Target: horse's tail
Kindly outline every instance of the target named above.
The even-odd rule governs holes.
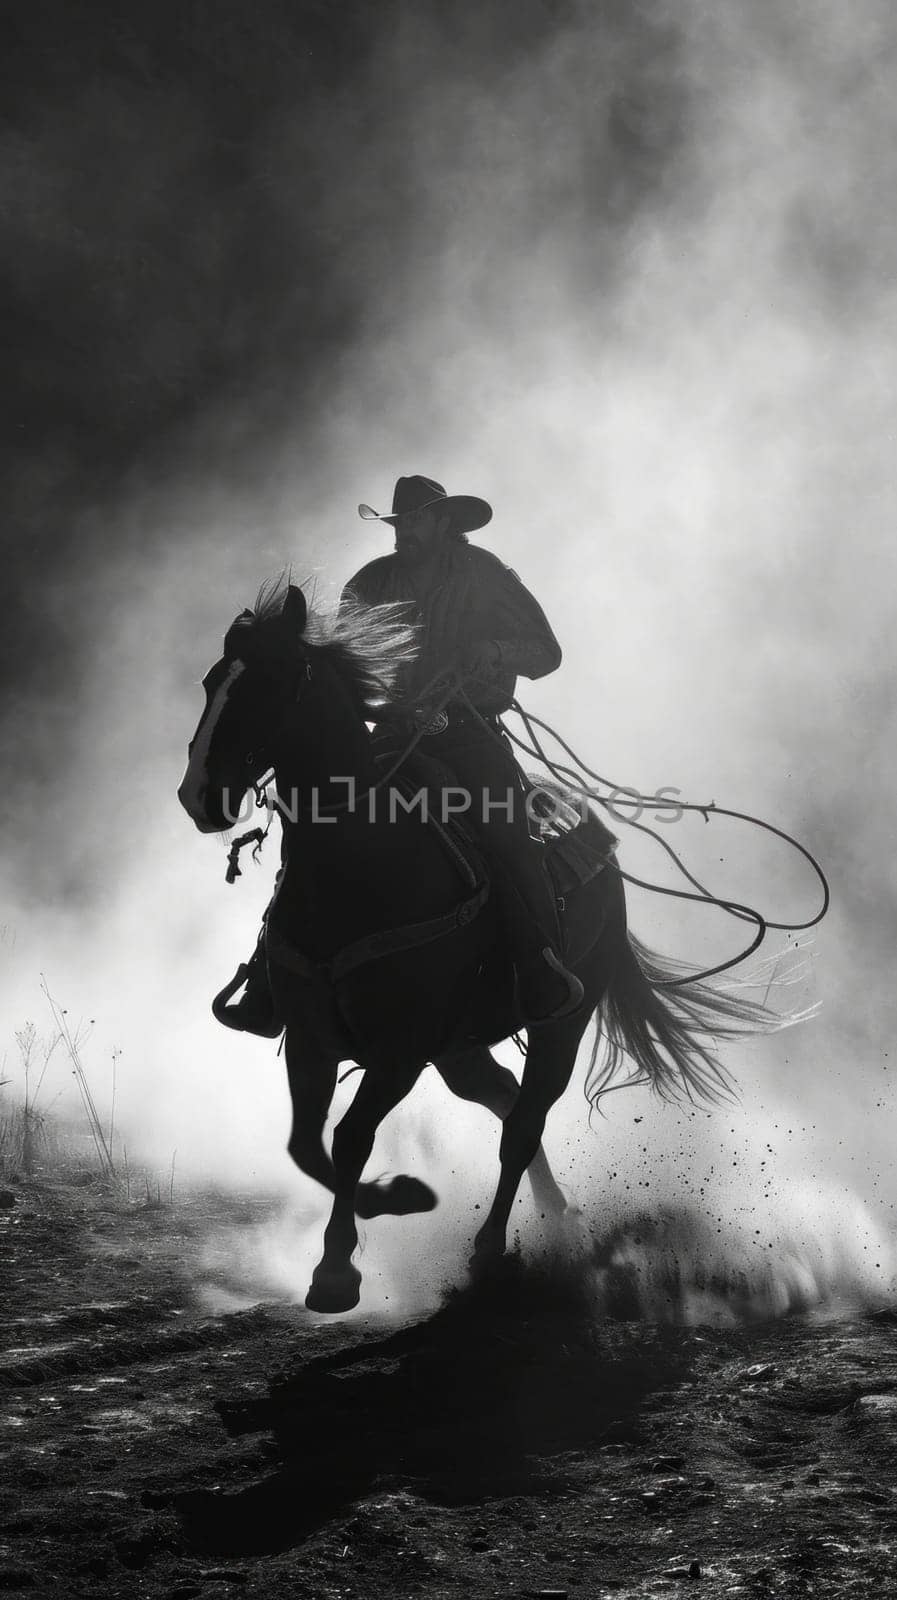
[[[739,1035],[774,1032],[800,1019],[794,1015],[782,1017],[763,1004],[700,981],[681,987],[667,987],[686,973],[680,964],[665,966],[656,955],[628,934],[624,939],[616,970],[598,1010],[596,1032],[584,1090],[593,1107],[611,1089],[647,1084],[666,1100],[688,1099],[697,1103],[716,1104],[735,1099],[736,1082],[714,1055],[710,1041],[722,1041]],[[624,1056],[630,1056],[634,1070],[618,1079]]]

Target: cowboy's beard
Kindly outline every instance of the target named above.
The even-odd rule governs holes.
[[[421,567],[438,560],[452,539],[450,530],[439,528],[430,528],[423,531],[403,530],[396,526],[395,533],[395,551],[401,563],[410,567]]]
[[[426,559],[429,552],[429,543],[416,534],[408,532],[402,533],[396,530],[395,541],[395,551],[400,561],[410,566],[420,565]]]

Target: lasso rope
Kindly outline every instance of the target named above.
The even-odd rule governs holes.
[[[636,794],[622,799],[617,787],[588,766],[550,724],[526,711],[515,698],[510,708],[521,718],[532,743],[529,747],[501,723],[504,732],[510,741],[527,754],[538,758],[562,785],[604,806],[618,820],[647,834],[662,846],[696,893],[650,883],[625,872],[616,862],[608,863],[624,881],[654,893],[691,902],[711,904],[737,918],[755,923],[757,931],[749,945],[735,956],[703,971],[657,985],[672,988],[700,981],[731,969],[745,960],[759,947],[767,930],[800,932],[816,926],[826,914],[830,903],[830,888],[822,868],[810,851],[786,831],[750,814],[711,803],[699,804]],[[811,865],[821,885],[823,898],[821,908],[812,918],[802,922],[786,922],[765,918],[752,907],[714,895],[690,873],[668,842],[647,825],[626,817],[617,818],[614,805],[646,806],[697,812],[709,822],[711,814],[731,817],[770,832],[796,849]],[[547,754],[534,730],[536,726],[548,733],[572,759],[576,767],[553,761]],[[615,801],[583,782],[582,774],[615,792]],[[462,696],[470,708],[479,715],[462,690]]]

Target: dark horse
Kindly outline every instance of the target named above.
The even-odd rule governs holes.
[[[530,1028],[521,1084],[492,1057],[488,1046],[520,1030],[512,967],[503,946],[499,908],[476,867],[476,851],[461,849],[387,789],[368,721],[388,694],[395,667],[413,651],[413,637],[388,606],[345,614],[330,623],[309,615],[301,589],[279,584],[235,620],[225,636],[223,655],[202,680],[207,702],[193,738],[179,797],[200,832],[221,832],[232,824],[250,787],[273,767],[284,827],[284,856],[276,894],[265,922],[271,984],[285,1025],[285,1051],[294,1115],[289,1151],[302,1170],[333,1191],[332,1212],[306,1304],[317,1311],[340,1312],[358,1303],[361,1275],[350,1259],[357,1243],[356,1217],[428,1209],[437,1202],[431,1189],[406,1175],[381,1184],[360,1182],[379,1123],[410,1091],[427,1063],[434,1063],[453,1092],[485,1105],[503,1119],[500,1178],[489,1214],[475,1238],[473,1271],[503,1255],[511,1207],[527,1167],[542,1210],[560,1216],[566,1205],[540,1150],[546,1114],[568,1085],[584,1030],[595,1016],[597,1033],[585,1089],[592,1102],[618,1078],[625,1052],[635,1065],[624,1083],[647,1083],[665,1097],[721,1098],[730,1080],[709,1049],[709,1039],[771,1023],[764,1008],[696,982],[686,990],[666,987],[672,974],[628,935],[622,881],[614,869],[613,838],[593,813],[574,830],[594,865],[564,892],[562,916],[565,957],[584,985],[584,1002],[573,1015]],[[352,1060],[364,1071],[354,1099],[335,1131],[330,1159],[322,1135],[341,1061]]]

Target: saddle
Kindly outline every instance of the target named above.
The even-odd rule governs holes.
[[[591,808],[585,812],[574,804],[574,795],[557,782],[527,773],[517,764],[533,840],[544,848],[544,861],[559,905],[562,910],[567,896],[602,872],[619,842]],[[439,816],[439,798],[443,788],[456,786],[457,778],[448,764],[415,749],[403,764],[396,778],[410,793],[424,790],[428,796],[430,816]],[[459,813],[438,824],[456,850],[460,849],[471,864],[483,862],[482,838]]]

